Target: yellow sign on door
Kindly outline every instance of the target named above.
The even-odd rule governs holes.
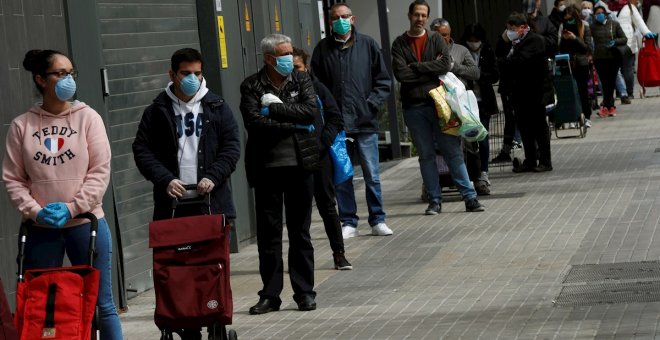
[[[280,21],[279,17],[278,8],[276,4],[275,6],[274,20],[275,22],[275,30],[276,32],[280,32]]]
[[[244,18],[245,22],[245,28],[246,32],[250,32],[251,30],[251,24],[250,19],[247,2],[245,2]]]
[[[223,16],[217,16],[218,33],[219,37],[220,51],[221,57],[220,55],[222,69],[223,68],[228,68],[228,61],[226,44],[225,33],[224,20]]]

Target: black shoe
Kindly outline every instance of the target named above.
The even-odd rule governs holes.
[[[482,180],[478,180],[474,182],[474,186],[475,190],[479,196],[486,196],[491,194],[488,182]]]
[[[333,253],[333,259],[334,261],[335,269],[340,270],[352,270],[353,266],[347,261],[343,252],[337,252]]]
[[[518,166],[514,166],[512,170],[512,171],[516,173],[533,172],[535,168],[535,167],[522,164],[524,165]]]
[[[628,96],[624,96],[622,97],[621,98],[621,103],[624,104],[631,104],[631,100]]]
[[[299,312],[300,311],[311,311],[316,309],[316,303],[313,297],[309,295],[304,295],[299,302],[297,302]]]
[[[480,204],[476,198],[472,198],[465,201],[465,207],[467,212],[481,212],[485,211],[485,210],[484,206]]]
[[[441,203],[435,201],[431,201],[425,211],[425,215],[436,215],[440,213],[441,213]]]
[[[553,169],[551,165],[541,164],[540,165],[534,168],[534,172],[541,172],[552,171]]]
[[[509,162],[512,160],[510,154],[506,152],[502,151],[498,154],[498,155],[491,160],[491,163],[500,163]]]
[[[202,340],[201,329],[183,329],[176,333],[180,336],[182,340]]]
[[[265,298],[263,297],[259,299],[258,303],[253,306],[249,309],[249,314],[254,315],[263,314],[268,313],[274,311],[279,311],[281,303],[271,298]]]

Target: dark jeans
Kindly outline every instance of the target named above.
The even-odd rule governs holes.
[[[625,82],[626,86],[627,96],[633,96],[634,92],[634,82],[635,78],[634,73],[634,69],[636,57],[636,54],[631,54],[622,58],[621,63],[621,72]]]
[[[323,220],[325,231],[329,240],[331,248],[334,252],[344,252],[344,245],[341,227],[341,223],[337,211],[335,197],[335,188],[333,182],[333,165],[330,156],[326,156],[321,159],[321,169],[314,172],[314,198],[316,202],[317,208]]]
[[[588,89],[589,71],[589,65],[583,66],[577,66],[573,72],[573,76],[576,81],[582,109],[582,113],[584,114],[586,119],[590,119],[592,111],[590,102],[589,101]]]
[[[259,269],[263,285],[263,289],[258,293],[260,297],[265,297],[280,301],[279,297],[283,287],[282,235],[283,231],[283,206],[286,220],[289,241],[288,260],[289,275],[294,294],[294,299],[297,303],[305,295],[315,296],[314,288],[314,251],[310,235],[311,214],[313,193],[313,173],[297,167],[276,167],[265,169],[255,187],[255,200],[257,224],[257,238],[259,257]]]
[[[516,115],[516,121],[521,134],[524,149],[526,166],[536,166],[537,162],[541,165],[551,165],[550,140],[550,134],[548,125],[546,121],[545,107],[542,102],[542,94],[522,94],[518,97],[514,98],[513,104]]]
[[[479,142],[479,149],[481,168],[480,170],[483,172],[488,172],[488,167],[490,152],[490,148],[489,141],[490,137],[488,136],[483,140]],[[479,111],[480,116],[480,120],[483,126],[489,131],[489,128],[491,113],[483,111],[482,101],[478,102],[480,113]]]
[[[614,91],[616,77],[620,67],[621,61],[617,59],[597,59],[593,61],[598,73],[602,86],[603,90],[603,106],[609,109],[610,108],[614,107],[614,99],[613,95]]]

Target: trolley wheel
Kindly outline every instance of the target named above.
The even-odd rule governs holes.
[[[238,338],[237,334],[235,330],[232,329],[228,331],[228,339],[231,340],[237,340]]]

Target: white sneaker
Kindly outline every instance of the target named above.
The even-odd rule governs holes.
[[[358,232],[357,228],[351,225],[346,224],[342,226],[342,233],[343,239],[347,239],[359,236],[359,232]]]
[[[585,119],[584,125],[586,128],[590,128],[592,127],[592,123],[591,122],[589,119]]]
[[[379,236],[388,236],[393,234],[393,231],[384,223],[380,223],[372,227],[372,235]]]

